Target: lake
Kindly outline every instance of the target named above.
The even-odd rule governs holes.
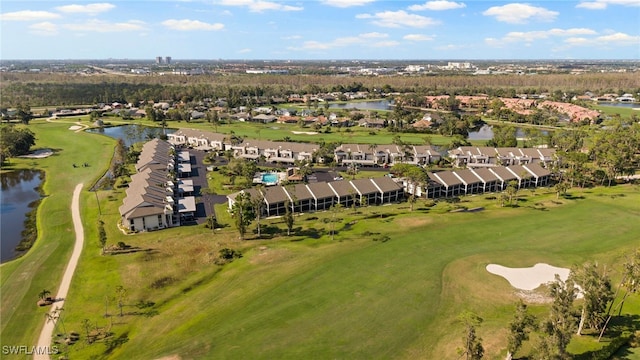
[[[492,126],[484,124],[482,127],[475,131],[470,131],[468,134],[468,140],[491,140],[494,135],[492,130]],[[516,131],[516,138],[521,139],[526,136],[523,129],[517,126]],[[547,133],[544,129],[543,134]]]
[[[640,104],[639,103],[619,102],[599,102],[596,104],[600,106],[615,107],[634,108],[640,108]]]
[[[330,103],[328,108],[345,109],[373,110],[391,110],[392,101],[388,100],[377,100],[375,101],[363,101],[359,102],[337,103]]]
[[[36,170],[20,170],[2,174],[1,179],[0,235],[1,254],[0,262],[4,263],[20,255],[15,249],[22,239],[22,232],[24,228],[26,216],[33,209],[30,205],[41,197],[37,189],[41,184],[44,178],[44,173]]]
[[[122,139],[127,147],[135,143],[148,140],[159,137],[162,133],[162,128],[145,126],[143,125],[131,124],[133,125],[125,125],[90,129],[86,130],[87,132],[101,134],[117,139]],[[165,133],[169,134],[174,132],[177,130],[167,128]]]

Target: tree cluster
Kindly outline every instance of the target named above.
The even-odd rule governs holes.
[[[536,330],[539,336],[531,354],[534,359],[556,359],[560,360],[572,358],[566,349],[573,337],[584,335],[598,336],[598,341],[602,337],[613,314],[617,311],[620,317],[622,307],[627,297],[640,289],[640,250],[635,252],[623,265],[622,279],[617,292],[613,293],[610,280],[604,268],[595,263],[591,262],[572,268],[568,278],[565,282],[557,276],[555,281],[549,284],[548,292],[551,302],[549,313],[540,321],[534,316],[528,313],[527,305],[521,301],[517,304],[513,319],[509,325],[507,341],[507,360],[512,359],[520,350],[525,341],[529,340],[530,333]],[[577,296],[582,295],[576,307]],[[623,296],[618,299],[618,292]]]
[[[30,148],[35,144],[35,134],[30,130],[26,128],[10,125],[4,125],[0,127],[0,162],[3,164],[10,158],[22,155],[26,155],[30,152]]]

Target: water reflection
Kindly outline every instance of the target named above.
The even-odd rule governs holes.
[[[152,127],[135,124],[125,125],[92,129],[86,130],[87,132],[103,134],[116,139],[122,139],[127,147],[137,142],[146,141],[161,137],[163,134],[163,129],[158,127]],[[176,131],[175,129],[165,129],[167,135]]]
[[[44,173],[39,171],[31,170],[20,170],[2,174],[1,178],[1,194],[0,221],[0,239],[1,251],[0,262],[5,262],[14,258],[20,254],[14,250],[21,240],[27,214],[33,209],[31,205],[34,201],[40,199],[40,195],[37,190],[44,178]]]

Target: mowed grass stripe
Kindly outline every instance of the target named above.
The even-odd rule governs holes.
[[[614,260],[638,244],[639,222],[630,220],[629,213],[636,211],[640,198],[636,188],[628,196],[615,198],[585,194],[585,200],[572,200],[568,204],[545,211],[523,208],[438,216],[429,224],[413,228],[396,226],[406,216],[400,216],[390,222],[372,221],[357,224],[344,242],[305,251],[293,251],[294,255],[269,264],[252,264],[258,254],[251,254],[229,266],[212,282],[185,297],[183,306],[168,309],[149,321],[118,353],[123,358],[146,358],[171,354],[197,358],[377,358],[401,357],[448,358],[453,355],[460,336],[456,316],[464,310],[476,311],[487,320],[479,332],[487,341],[489,354],[496,355],[504,344],[497,340],[509,320],[515,298],[504,280],[489,274],[483,269],[487,262],[496,262],[508,266],[531,266],[540,260],[559,266],[569,266],[593,259]],[[354,237],[364,229],[388,233],[392,239],[384,244]],[[631,188],[599,190],[605,193],[617,193]],[[153,329],[171,330],[159,336]],[[469,257],[475,261],[460,266]],[[505,294],[496,293],[496,289],[510,291]]]
[[[38,309],[35,304],[41,291],[48,288],[54,297],[75,240],[71,218],[70,205],[73,189],[77,183],[83,182],[87,187],[106,171],[113,152],[114,140],[109,138],[96,136],[82,132],[76,133],[69,131],[69,123],[52,123],[40,120],[31,122],[28,128],[35,133],[37,139],[35,148],[54,148],[54,155],[43,159],[12,159],[15,168],[41,168],[46,172],[45,181],[43,188],[46,195],[38,210],[38,239],[28,254],[19,259],[2,265],[1,270],[2,316],[0,316],[2,345],[26,345],[35,344],[44,320],[44,314],[48,309]],[[86,163],[91,166],[72,168],[72,163],[81,164]]]

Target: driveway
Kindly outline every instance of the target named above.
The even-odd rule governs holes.
[[[189,179],[193,180],[195,194],[197,202],[196,205],[196,217],[195,221],[199,224],[205,223],[208,217],[213,216],[215,217],[214,205],[228,202],[226,196],[210,194],[206,191],[208,188],[206,166],[203,161],[206,154],[203,150],[188,149],[191,155],[192,172],[192,176],[184,179]]]

